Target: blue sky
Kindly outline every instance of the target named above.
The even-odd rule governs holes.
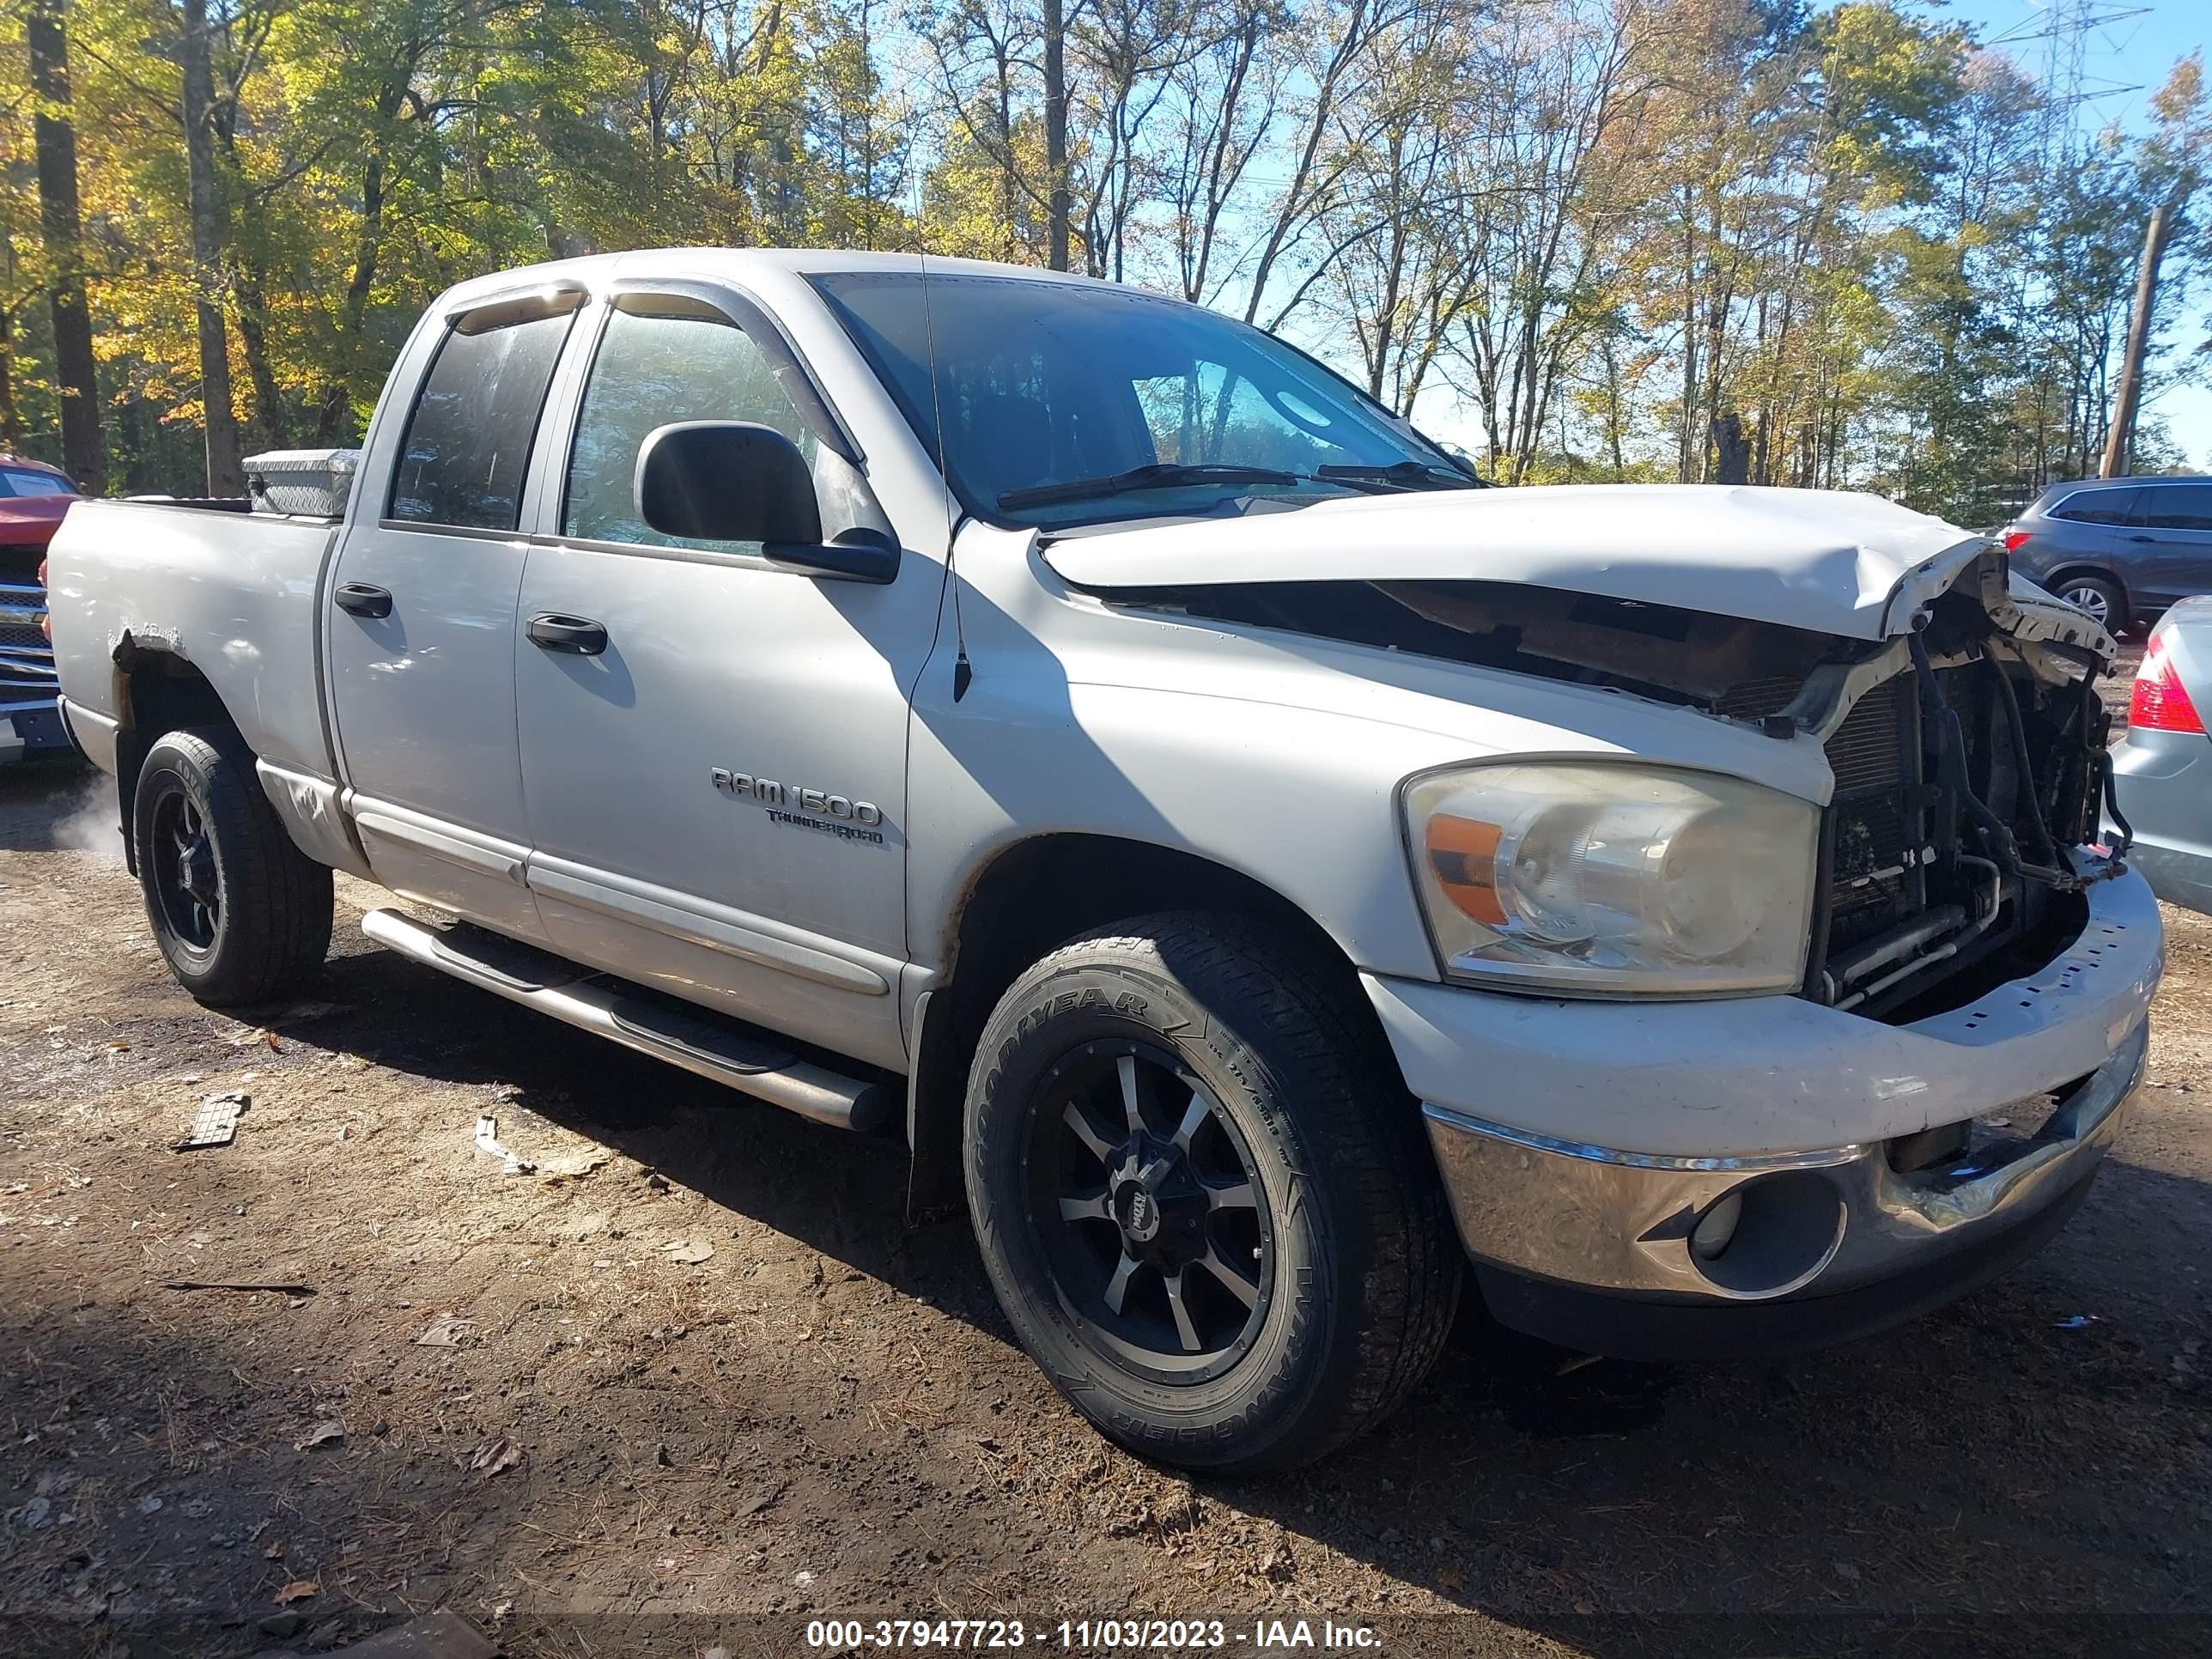
[[[2212,7],[2203,0],[2096,0],[2092,15],[2112,18],[2087,33],[2083,52],[2084,122],[2098,127],[2116,120],[2130,131],[2140,131],[2149,122],[2148,102],[2178,60],[2194,49],[2212,53]],[[2160,389],[2145,410],[2164,419],[2171,435],[2198,469],[2212,472],[2212,386],[2201,383]],[[1985,43],[2009,33],[2025,36],[2042,30],[2051,12],[2050,0],[1951,0],[1951,3],[1930,3],[1929,10],[1968,22]],[[2200,292],[2166,339],[2172,344],[2168,364],[2212,334],[2212,293]],[[2039,75],[2046,65],[2047,42],[2022,40],[2002,47],[2028,72]],[[2201,203],[2196,216],[2201,225],[2209,208]],[[2212,280],[2199,286],[2212,290]]]

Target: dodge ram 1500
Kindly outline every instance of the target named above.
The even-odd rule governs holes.
[[[70,727],[117,782],[133,866],[176,977],[210,1004],[267,1000],[316,969],[332,927],[332,869],[396,893],[365,930],[422,964],[822,1122],[906,1144],[917,1210],[964,1202],[1018,1338],[1079,1409],[1124,1443],[1191,1467],[1275,1468],[1316,1458],[1396,1406],[1437,1356],[1468,1264],[1498,1320],[1583,1349],[1644,1357],[1801,1345],[1870,1330],[1960,1293],[2045,1239],[2082,1200],[2142,1070],[2162,947],[2156,904],[2100,817],[2110,798],[2100,626],[2009,574],[2002,546],[1869,495],[1724,487],[1501,489],[1290,345],[1204,309],[1081,278],[908,256],[691,250],[588,258],[467,282],[439,300],[395,364],[337,519],[96,502],[73,507],[51,553],[52,629]]]

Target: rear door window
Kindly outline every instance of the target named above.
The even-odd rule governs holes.
[[[2081,491],[2066,498],[2048,515],[2063,521],[2120,526],[2130,522],[2130,514],[2142,490],[2130,489]]]
[[[441,344],[409,419],[392,487],[388,517],[398,521],[512,532],[519,524],[522,490],[538,419],[574,313],[566,311],[477,329],[457,325]]]
[[[2140,499],[2130,521],[2142,527],[2212,533],[2212,486],[2191,484],[2148,485],[2139,491]]]

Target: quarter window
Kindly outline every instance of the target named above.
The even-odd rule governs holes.
[[[666,424],[702,420],[746,421],[768,425],[793,440],[811,464],[818,447],[762,351],[743,331],[720,317],[690,313],[670,315],[617,311],[610,315],[586,387],[568,475],[562,533],[580,539],[733,552],[757,552],[757,545],[671,538],[652,529],[638,516],[633,485],[640,452],[651,432]]]
[[[2148,485],[2140,491],[2140,501],[2130,522],[2143,527],[2180,531],[2212,532],[2212,485]]]
[[[394,480],[389,516],[397,520],[505,532],[518,526],[522,490],[538,422],[574,313],[562,312],[471,331],[465,322],[442,341],[410,417]]]

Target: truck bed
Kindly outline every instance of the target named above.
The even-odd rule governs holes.
[[[49,586],[54,599],[54,643],[62,691],[80,741],[95,754],[104,741],[112,751],[115,723],[123,716],[125,665],[141,651],[167,652],[207,679],[261,760],[319,777],[332,777],[335,768],[321,702],[319,593],[338,529],[337,521],[246,513],[222,503],[88,501],[72,506],[49,550]]]

